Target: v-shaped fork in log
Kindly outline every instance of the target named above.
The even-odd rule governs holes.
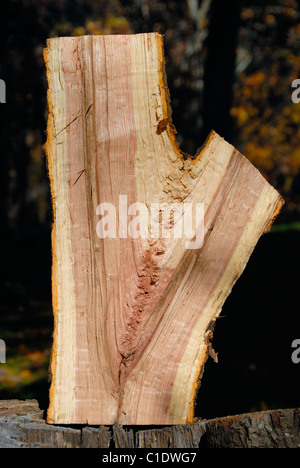
[[[213,132],[195,159],[185,159],[177,144],[171,118],[164,66],[162,37],[157,33],[133,35],[65,37],[49,39],[45,53],[48,75],[48,99],[49,113],[46,150],[51,185],[54,219],[52,236],[54,332],[51,366],[52,379],[48,423],[159,425],[193,422],[196,393],[208,354],[213,325],[234,284],[241,274],[260,236],[268,229],[283,203],[280,196],[244,156]],[[182,209],[194,205],[203,216],[191,222],[192,211]],[[163,207],[169,207],[170,216],[167,223]]]

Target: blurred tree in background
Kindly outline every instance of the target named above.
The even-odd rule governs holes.
[[[19,397],[23,384],[28,388],[36,381],[44,381],[51,343],[51,286],[50,281],[51,259],[50,236],[52,215],[46,164],[43,148],[46,138],[47,105],[46,100],[47,88],[43,52],[48,37],[93,34],[120,34],[150,32],[156,31],[164,35],[166,66],[173,111],[173,122],[177,129],[182,150],[192,155],[203,144],[210,130],[214,129],[246,155],[281,193],[287,201],[277,223],[292,223],[299,230],[300,196],[300,106],[291,101],[293,79],[300,78],[300,23],[299,0],[186,0],[182,1],[128,0],[1,0],[0,61],[0,78],[5,80],[7,88],[7,104],[0,106],[1,127],[0,198],[1,245],[0,250],[0,336],[5,335],[9,343],[11,360],[5,368],[0,368],[0,396],[11,395],[14,388]]]

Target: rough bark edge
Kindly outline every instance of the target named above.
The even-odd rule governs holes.
[[[156,40],[159,65],[158,63],[159,84],[162,102],[164,120],[167,122],[166,129],[168,136],[173,148],[174,153],[183,161],[187,159],[193,164],[200,160],[204,149],[209,146],[210,142],[216,134],[214,130],[211,130],[203,144],[199,147],[194,155],[183,152],[180,148],[180,144],[176,137],[177,132],[172,120],[172,111],[171,98],[167,81],[166,64],[165,60],[163,36],[156,32]]]
[[[192,424],[169,426],[162,428],[152,428],[142,430],[138,427],[109,426],[90,427],[80,426],[76,427],[48,425],[43,418],[43,413],[40,409],[36,400],[5,400],[0,402],[0,448],[107,448],[111,449],[134,448],[188,448],[192,449],[203,448],[300,448],[300,408],[272,410],[218,418],[211,420],[197,420]]]
[[[58,298],[57,286],[58,282],[56,276],[57,266],[57,260],[55,240],[55,225],[56,221],[55,218],[56,214],[54,208],[53,169],[53,119],[53,106],[51,96],[51,85],[49,65],[49,55],[50,41],[48,38],[47,43],[47,47],[43,51],[43,55],[46,68],[46,76],[48,85],[47,96],[48,113],[47,124],[47,140],[43,148],[46,156],[47,172],[50,185],[51,202],[52,210],[51,244],[52,246],[52,261],[51,274],[52,278],[51,282],[52,286],[53,327],[52,343],[48,373],[48,380],[51,384],[49,391],[50,400],[54,401],[54,399],[50,396],[55,394],[55,372],[57,352],[57,323],[58,319],[57,308],[57,296]],[[48,409],[49,419],[53,419],[54,411],[54,407],[52,406]]]
[[[282,208],[285,203],[284,199],[282,198],[280,198],[280,199],[275,210],[271,219],[267,225],[265,229],[263,234],[270,232],[272,226],[280,212]]]

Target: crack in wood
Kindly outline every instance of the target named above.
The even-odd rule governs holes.
[[[70,122],[62,129],[55,134],[52,139],[56,139],[58,135],[59,135],[68,128],[76,121],[79,119],[80,115],[76,117]]]

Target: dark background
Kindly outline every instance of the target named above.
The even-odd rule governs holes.
[[[5,340],[7,347],[7,363],[0,365],[0,398],[37,398],[43,410],[47,408],[49,383],[47,379],[52,329],[51,290],[51,249],[50,238],[52,214],[45,157],[43,151],[47,116],[45,68],[42,53],[48,37],[69,35],[156,32],[164,34],[166,65],[173,112],[173,122],[177,129],[182,150],[193,155],[213,128],[248,157],[285,199],[286,203],[271,232],[260,240],[245,271],[226,302],[216,326],[213,345],[219,357],[219,363],[208,360],[198,395],[196,416],[207,418],[258,410],[300,406],[300,365],[291,363],[292,342],[300,337],[299,301],[300,207],[300,104],[293,104],[291,82],[300,77],[300,2],[295,0],[240,1],[230,0],[151,1],[33,0],[1,0],[0,58],[0,78],[6,81],[8,103],[0,105],[0,338]]]

